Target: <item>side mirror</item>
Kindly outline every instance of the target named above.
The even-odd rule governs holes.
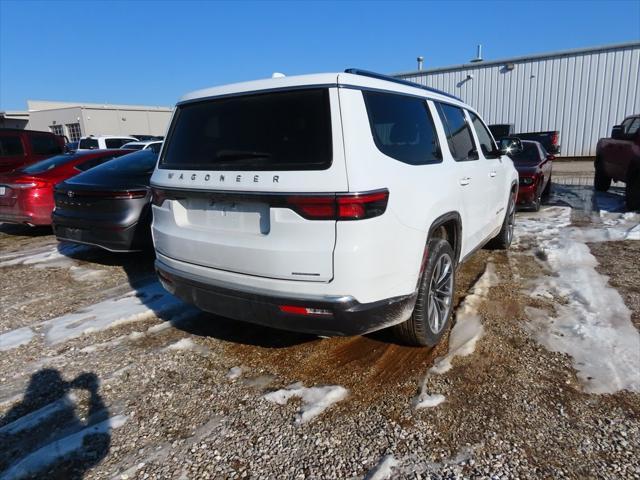
[[[516,137],[503,137],[498,141],[500,150],[502,154],[509,155],[515,154],[519,153],[523,151],[523,147],[520,139]]]
[[[617,125],[612,128],[611,134],[611,138],[614,139],[619,139],[623,137],[624,135],[624,130],[622,126],[621,125]]]

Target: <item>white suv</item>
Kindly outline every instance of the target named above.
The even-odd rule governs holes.
[[[360,334],[395,325],[400,338],[411,344],[435,345],[445,331],[451,317],[455,267],[491,239],[500,248],[508,248],[512,238],[518,176],[510,159],[499,152],[489,131],[476,112],[455,97],[439,91],[365,71],[351,70],[341,73],[275,78],[206,89],[186,95],[178,104],[153,178],[153,233],[159,277],[167,290],[204,310],[235,319],[284,329],[328,335]]]
[[[89,135],[80,139],[77,150],[80,151],[84,150],[105,149],[120,149],[124,144],[138,141],[137,138],[125,136],[103,135],[99,136]]]

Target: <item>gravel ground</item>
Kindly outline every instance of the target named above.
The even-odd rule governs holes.
[[[626,391],[603,395],[585,394],[568,355],[549,351],[533,340],[527,328],[526,305],[553,311],[554,301],[530,297],[525,284],[549,272],[530,247],[522,244],[508,253],[481,250],[457,272],[456,305],[466,299],[489,263],[499,279],[480,300],[478,310],[485,331],[472,354],[455,358],[450,372],[429,376],[425,388],[446,398],[438,407],[413,410],[412,402],[435,359],[448,351],[447,341],[432,350],[402,346],[385,332],[360,337],[323,339],[234,322],[207,314],[145,314],[56,343],[47,340],[48,320],[89,307],[101,301],[126,294],[132,287],[149,306],[159,295],[145,296],[152,274],[152,258],[142,255],[118,256],[90,248],[73,250],[63,246],[65,254],[48,262],[29,264],[15,260],[21,255],[55,251],[56,242],[48,232],[3,225],[0,231],[0,335],[26,326],[33,330],[33,339],[0,355],[0,473],[0,479],[20,477],[7,469],[21,460],[24,471],[47,458],[46,445],[55,444],[58,453],[73,445],[73,433],[88,427],[75,449],[84,454],[64,456],[31,476],[35,478],[73,479],[180,478],[364,478],[385,459],[395,465],[388,478],[640,478],[640,395]],[[637,324],[640,272],[635,268],[639,241],[591,244],[602,271],[623,296]],[[305,424],[294,421],[303,405],[298,399],[281,406],[264,400],[263,395],[298,381],[307,387],[337,385],[347,388],[350,395]],[[36,410],[40,418],[25,417]],[[377,478],[386,478],[381,467]]]

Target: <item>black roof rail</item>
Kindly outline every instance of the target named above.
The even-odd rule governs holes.
[[[365,70],[354,68],[349,68],[344,71],[346,73],[368,77],[387,81],[395,83],[422,89],[431,92],[446,96],[462,102],[462,100],[458,97],[443,91],[430,87],[425,86],[417,83],[397,78],[387,75]]]

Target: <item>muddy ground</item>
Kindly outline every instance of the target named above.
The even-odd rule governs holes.
[[[416,410],[411,406],[433,361],[449,351],[446,339],[433,350],[402,346],[387,331],[353,338],[320,338],[234,322],[208,314],[182,315],[160,309],[80,333],[51,342],[49,320],[88,308],[102,301],[135,292],[152,305],[146,290],[153,277],[151,254],[114,255],[97,249],[64,247],[51,261],[32,263],[27,259],[57,247],[49,231],[0,224],[0,335],[29,326],[34,337],[20,346],[0,351],[0,478],[361,478],[371,473],[388,454],[398,463],[386,478],[640,478],[640,394],[625,391],[599,395],[585,393],[569,356],[547,350],[534,339],[528,330],[527,305],[554,313],[554,300],[533,298],[525,284],[550,272],[527,245],[516,246],[508,253],[482,249],[457,273],[456,306],[461,304],[490,263],[498,279],[477,307],[485,331],[472,354],[455,358],[450,372],[429,376],[424,388],[447,397],[438,407]],[[590,243],[601,272],[622,295],[638,328],[640,273],[637,268],[638,241]],[[267,402],[262,395],[298,381],[307,386],[340,385],[349,390],[349,396],[306,424],[295,423],[299,400],[280,405]],[[231,367],[241,367],[239,378],[227,378]],[[52,405],[60,407],[52,416],[41,413]],[[74,440],[73,433],[82,430],[85,434]],[[576,223],[589,221],[577,214]]]

